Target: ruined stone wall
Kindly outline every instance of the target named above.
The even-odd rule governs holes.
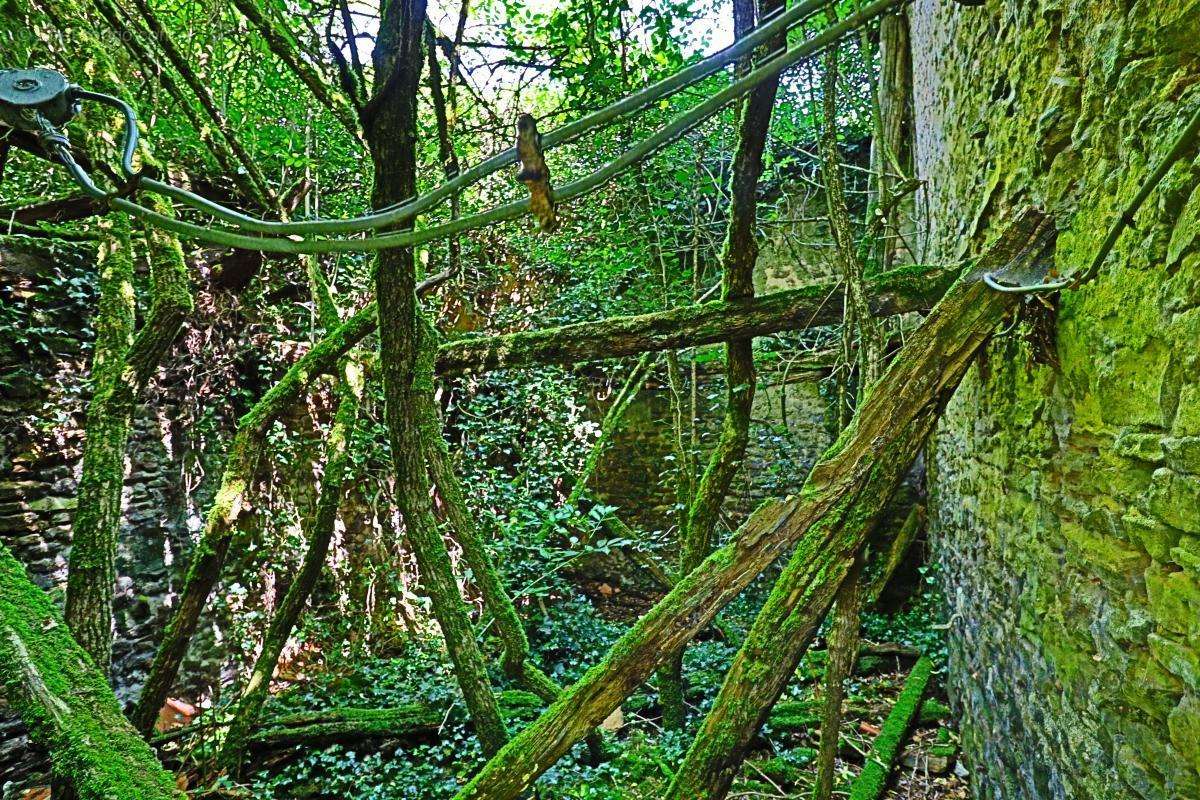
[[[782,369],[761,369],[751,414],[752,424],[744,465],[733,484],[724,509],[735,526],[763,501],[798,491],[811,468],[831,442],[827,400],[820,392],[824,372],[798,370],[785,376]],[[644,388],[626,411],[621,428],[601,462],[594,484],[600,500],[621,508],[620,514],[643,531],[664,531],[675,525],[671,476],[675,467],[669,389],[659,385]],[[725,395],[721,376],[708,374],[701,377],[697,426],[703,458],[707,458],[719,435]]]
[[[0,242],[0,300],[4,305],[0,342],[0,541],[25,565],[31,579],[61,600],[66,582],[79,462],[82,452],[90,337],[89,320],[94,306],[93,245],[5,236]],[[134,418],[128,456],[129,470],[123,497],[124,514],[117,556],[118,585],[114,605],[113,685],[121,702],[135,701],[157,644],[170,599],[177,590],[196,519],[194,503],[203,502],[198,486],[197,437],[188,435],[181,408],[188,391],[166,380],[151,388]],[[0,796],[7,798],[22,779],[45,768],[44,756],[32,749],[18,720],[5,714],[0,700]]]
[[[963,746],[978,798],[1200,798],[1200,300],[1200,170],[1194,150],[1172,171],[1122,238],[1097,281],[1060,297],[1054,325],[1037,330],[1050,347],[1038,355],[1025,339],[1025,323],[993,342],[957,393],[931,445],[932,522],[951,613],[949,686],[962,719]],[[1113,220],[1200,105],[1200,1],[990,0],[976,9],[941,0],[918,0],[910,7],[915,75],[916,161],[927,186],[931,253],[947,262],[977,253],[1021,204],[1038,204],[1058,220],[1057,268],[1065,273],[1087,266]]]

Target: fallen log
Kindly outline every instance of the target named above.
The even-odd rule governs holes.
[[[875,739],[863,769],[852,785],[849,800],[877,800],[881,796],[900,750],[901,745],[921,706],[921,700],[926,690],[932,670],[932,661],[927,657],[922,657],[913,668],[896,702]]]
[[[126,720],[105,678],[74,639],[57,608],[44,591],[29,580],[23,568],[7,548],[0,544],[0,691],[25,724],[33,741],[49,751],[55,781],[72,786],[79,800],[111,800],[115,798],[137,798],[141,800],[183,800],[184,794],[176,789],[173,777],[161,768],[153,752]]]
[[[549,363],[576,363],[695,346],[841,323],[840,283],[836,282],[746,298],[716,301],[654,313],[495,336],[457,340],[440,346],[436,367],[439,374],[450,375]],[[869,302],[875,316],[888,316],[915,311],[925,311],[935,305],[957,276],[957,272],[940,267],[917,266],[894,270],[868,281]]]
[[[866,539],[870,521],[892,494],[976,354],[1018,299],[986,288],[981,275],[999,270],[1020,283],[1045,273],[1044,254],[1053,239],[1053,225],[1039,212],[1027,211],[952,289],[911,337],[864,402],[854,420],[813,471],[798,497],[762,505],[726,545],[712,553],[615,644],[606,659],[592,668],[553,705],[514,738],[457,795],[458,800],[512,800],[646,680],[663,660],[710,622],[716,613],[779,556],[795,546],[788,586],[790,598],[802,599],[806,617],[822,618],[853,557]],[[740,763],[744,754],[743,728],[752,735],[779,694],[772,691],[767,704],[749,706],[749,719],[696,740],[702,749],[715,745],[723,771],[729,763]],[[673,794],[689,800],[712,796],[706,789]],[[776,662],[767,673],[788,666]]]
[[[248,749],[259,754],[299,748],[322,747],[337,743],[358,743],[367,740],[389,740],[404,744],[435,741],[449,720],[461,721],[461,714],[455,717],[452,710],[419,702],[388,708],[337,708],[272,717],[264,721],[264,725],[245,739]],[[497,703],[503,716],[510,718],[526,716],[541,709],[545,703],[536,694],[524,691],[506,691],[497,694]]]

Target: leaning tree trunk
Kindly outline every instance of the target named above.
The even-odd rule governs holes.
[[[953,289],[906,344],[827,457],[815,467],[800,495],[824,506],[826,496],[836,500],[814,526],[822,541],[819,550],[799,546],[782,572],[731,667],[720,692],[675,777],[668,796],[673,800],[706,800],[724,797],[753,737],[788,681],[884,506],[903,477],[980,347],[1017,303],[1017,296],[993,291],[982,280],[982,274],[1012,260],[1009,270],[1045,274],[1044,260],[1055,235],[1052,221],[1030,210],[1002,236],[1000,243]],[[856,455],[871,454],[868,460],[853,464]]]
[[[731,339],[726,345],[726,405],[719,438],[689,506],[686,523],[681,531],[679,575],[687,575],[708,556],[719,512],[745,456],[756,383],[752,338]],[[757,192],[779,79],[778,75],[759,84],[749,95],[741,111],[739,142],[733,165],[730,214],[723,254],[723,301],[736,301],[754,297],[753,273],[758,254],[757,233]],[[659,676],[664,728],[680,731],[684,726],[686,711],[682,668],[683,648],[673,654]],[[754,0],[734,0],[734,17],[739,39],[750,31],[746,19],[769,17],[783,5],[783,0],[764,0],[756,11]],[[760,52],[771,53],[786,45],[786,33],[765,44]]]
[[[790,630],[810,628],[822,617],[866,535],[861,522],[874,515],[898,482],[983,343],[1017,301],[1014,295],[991,292],[982,281],[982,272],[1010,265],[1007,274],[1023,269],[1027,274],[1006,276],[1019,282],[1044,274],[1043,255],[1053,237],[1053,226],[1038,212],[1025,213],[957,284],[906,344],[847,429],[813,471],[798,497],[761,506],[727,545],[710,555],[614,645],[606,659],[591,669],[549,709],[507,744],[457,796],[457,800],[510,800],[519,796],[535,779],[633,692],[662,661],[711,621],[712,617],[775,559],[799,543],[788,570],[789,580],[776,584],[789,595],[774,601],[787,627],[775,632],[791,642]],[[726,772],[730,763],[739,762],[747,742],[778,693],[758,701],[756,688],[734,672],[726,683],[749,701],[744,705],[725,701],[719,716],[731,723],[725,728],[711,714],[680,773],[673,796],[693,800],[711,795],[705,787],[710,771]],[[740,660],[758,665],[755,676],[794,671],[785,664],[744,657]],[[776,647],[766,656],[789,655],[789,648]],[[680,790],[688,785],[697,785],[698,791]]]
[[[325,444],[325,470],[308,528],[309,543],[299,570],[287,590],[269,626],[257,659],[234,710],[234,716],[218,759],[227,769],[236,772],[243,758],[245,741],[257,721],[268,694],[271,679],[281,654],[302,612],[320,577],[333,536],[339,504],[343,494],[350,460],[349,442],[358,418],[362,388],[361,368],[357,359],[348,356],[340,366],[336,389],[337,404],[332,426]],[[335,329],[341,320],[316,256],[306,258],[312,296],[325,330]]]
[[[865,268],[855,245],[843,182],[837,123],[840,48],[835,43],[827,51],[823,81],[823,127],[821,137],[822,167],[830,224],[836,256],[845,284],[842,334],[843,352],[847,369],[840,384],[839,419],[846,418],[854,383],[849,365],[857,355],[858,396],[853,403],[856,407],[878,378],[883,366],[883,333],[879,322],[871,315],[865,287]],[[829,638],[816,774],[815,800],[830,800],[835,759],[839,743],[845,680],[849,677],[857,653],[860,597],[858,582],[862,567],[861,556],[837,593]]]
[[[715,301],[636,316],[621,317],[524,332],[456,340],[440,345],[437,360],[437,373],[442,376],[553,363],[570,364],[715,343],[842,323],[842,310],[828,299],[840,288],[840,281],[748,298]],[[915,266],[892,271],[867,281],[868,304],[874,316],[887,316],[914,311],[928,311],[944,294],[956,276],[956,272],[936,267]]]
[[[125,456],[130,427],[138,398],[152,377],[192,308],[187,270],[178,240],[162,231],[145,229],[151,280],[152,303],[144,326],[133,336],[135,308],[128,218],[121,215],[110,218],[114,236],[106,246],[99,264],[101,297],[95,325],[96,337],[92,374],[93,394],[88,411],[77,509],[73,525],[65,616],[77,640],[103,672],[109,668],[112,645],[112,606],[116,580],[115,560],[125,473]],[[164,201],[155,201],[156,210],[169,214],[170,206]]]
[[[495,753],[507,739],[507,730],[496,703],[468,611],[462,599],[445,544],[432,513],[428,458],[430,440],[441,433],[421,409],[433,400],[435,343],[418,307],[414,253],[410,247],[380,252],[376,265],[376,297],[379,308],[380,351],[387,425],[396,480],[397,504],[427,592],[431,597],[433,614],[440,627],[476,732],[487,754]],[[422,64],[422,33],[426,15],[425,0],[399,0],[385,5],[374,55],[376,95],[369,104],[364,125],[375,168],[374,205],[379,208],[408,199],[416,193],[417,92]]]
[[[116,798],[136,798],[140,800],[185,800],[185,794],[177,790],[172,776],[162,769],[150,748],[127,722],[104,674],[73,638],[52,600],[28,578],[23,568],[7,548],[0,544],[0,688],[7,703],[23,720],[34,742],[49,751],[55,783],[72,787],[78,800],[112,800]]]

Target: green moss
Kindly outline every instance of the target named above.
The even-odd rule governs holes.
[[[935,698],[928,698],[922,703],[919,714],[919,722],[922,724],[928,724],[944,721],[950,719],[952,715],[952,711],[950,707]]]
[[[1169,467],[1178,472],[1195,476],[1200,474],[1200,436],[1166,438],[1162,442],[1166,460]]]
[[[45,593],[30,581],[12,554],[0,543],[0,680],[6,700],[24,721],[34,741],[49,750],[54,774],[73,785],[80,800],[111,800],[115,798],[137,798],[141,800],[182,800],[183,794],[175,789],[173,778],[161,768],[150,748],[129,725],[103,675],[70,635],[65,622]]]
[[[1171,742],[1182,755],[1191,762],[1194,768],[1200,769],[1200,700],[1194,695],[1187,693],[1169,715],[1167,723]]]
[[[1147,565],[1146,557],[1140,550],[1128,547],[1126,543],[1100,532],[1093,532],[1080,525],[1064,522],[1061,526],[1061,531],[1070,548],[1069,553],[1073,561],[1085,569],[1101,570],[1119,579],[1126,579],[1132,574],[1141,572]]]
[[[1130,541],[1139,544],[1154,559],[1160,562],[1170,561],[1170,552],[1182,535],[1180,531],[1155,519],[1145,516],[1136,510],[1130,512],[1122,517],[1123,528]]]
[[[1182,571],[1173,571],[1157,565],[1153,565],[1144,573],[1150,613],[1159,626],[1165,631],[1192,636],[1200,638],[1200,586],[1194,578]]]
[[[932,659],[923,656],[914,666],[896,702],[875,739],[863,769],[851,787],[850,800],[877,800],[882,794],[901,746],[917,712],[933,669]]]
[[[1149,510],[1156,518],[1169,525],[1191,533],[1200,533],[1200,477],[1180,474],[1165,468],[1154,471],[1147,500]]]
[[[1122,432],[1114,444],[1114,449],[1118,454],[1139,460],[1154,463],[1161,462],[1164,457],[1162,436],[1158,434],[1140,432],[1135,429]]]

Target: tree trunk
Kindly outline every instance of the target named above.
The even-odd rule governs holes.
[[[129,218],[116,213],[106,218],[102,226],[108,229],[97,264],[100,296],[95,321],[96,334],[91,375],[93,394],[88,407],[81,477],[77,493],[78,507],[73,521],[65,617],[76,639],[102,672],[107,674],[111,658],[112,638],[112,608],[116,579],[115,563],[125,469],[125,454],[132,411],[132,395],[122,390],[135,325],[135,300]]]
[[[605,320],[503,335],[463,339],[446,343],[439,348],[437,370],[441,376],[550,363],[573,363],[635,355],[645,352],[692,347],[826,325],[841,324],[842,308],[828,299],[839,291],[840,281],[750,298],[721,300],[630,317],[616,317]],[[867,281],[868,306],[876,317],[929,309],[940,299],[957,275],[943,268],[918,266],[900,269]]]
[[[394,740],[406,745],[437,740],[455,710],[417,703],[387,708],[335,708],[276,717],[265,720],[262,728],[250,734],[245,741],[249,749],[257,754],[327,746],[334,743],[357,744],[369,740]],[[505,716],[526,715],[539,709],[543,702],[536,694],[522,691],[508,691],[497,694],[496,702]]]
[[[860,582],[863,556],[859,554],[836,596],[828,642],[826,669],[824,678],[825,694],[823,698],[816,775],[815,800],[828,800],[832,797],[834,770],[843,715],[842,707],[845,696],[844,681],[851,675],[858,652],[861,600],[862,596]]]
[[[104,675],[75,640],[49,597],[29,580],[23,568],[7,548],[0,544],[0,684],[5,699],[26,724],[32,741],[49,750],[55,782],[71,786],[79,800],[112,800],[116,798],[137,798],[141,800],[185,800],[185,795],[176,789],[172,776],[161,768],[152,750],[126,721]]]
[[[132,258],[128,221],[122,214],[112,216],[113,238],[105,243],[99,265],[101,296],[95,326],[97,330],[92,373],[93,395],[89,404],[77,509],[73,524],[65,617],[76,638],[102,671],[108,672],[112,645],[112,605],[116,579],[115,556],[120,526],[128,434],[138,398],[154,374],[192,307],[188,276],[178,239],[152,228],[145,231],[151,275],[152,304],[142,328],[133,336],[135,309]],[[169,204],[157,201],[157,210],[168,214]]]
[[[872,143],[872,170],[876,177],[875,207],[885,217],[879,227],[880,236],[875,248],[877,268],[885,270],[893,268],[900,246],[902,208],[895,198],[902,182],[911,172],[911,152],[909,146],[909,123],[912,98],[912,73],[907,12],[902,9],[880,18],[879,45],[880,73],[877,92],[879,120],[878,136]]]
[[[442,432],[422,407],[433,401],[436,342],[418,307],[414,253],[410,247],[380,252],[376,264],[376,296],[379,308],[380,355],[385,401],[385,414],[396,478],[397,504],[421,574],[421,583],[431,597],[433,614],[440,627],[477,734],[487,755],[495,753],[507,739],[507,730],[499,712],[471,621],[459,590],[448,553],[432,513],[428,459],[429,443]],[[426,14],[425,0],[401,0],[385,5],[374,55],[376,92],[364,124],[375,168],[374,203],[377,209],[410,198],[416,191],[417,92],[422,64],[422,35]]]
[[[847,367],[857,358],[858,393],[852,404],[856,407],[878,378],[883,366],[883,336],[880,324],[871,314],[865,287],[865,266],[857,250],[845,197],[840,154],[838,147],[837,108],[839,47],[835,44],[827,51],[823,81],[823,126],[821,138],[822,166],[830,225],[836,256],[845,284],[842,335],[843,355]],[[845,682],[857,654],[862,560],[861,554],[854,562],[849,575],[838,590],[829,638],[819,748],[816,769],[815,800],[830,800],[834,767],[840,735]],[[848,419],[854,390],[853,370],[847,368],[840,383],[839,419]],[[835,6],[830,5],[830,15],[836,14]]]
[[[873,516],[898,482],[979,349],[1017,300],[1014,295],[991,292],[982,281],[982,272],[1010,265],[1006,274],[1021,270],[1018,281],[1044,274],[1043,256],[1053,238],[1053,227],[1040,213],[1027,211],[957,284],[904,346],[875,391],[871,392],[852,424],[812,472],[799,497],[763,505],[727,544],[710,555],[614,645],[606,659],[591,669],[549,709],[505,746],[457,796],[457,800],[509,800],[520,795],[536,778],[634,691],[663,660],[710,622],[714,615],[775,559],[800,541],[780,589],[788,589],[787,597],[775,597],[772,611],[785,623],[767,643],[776,645],[790,641],[822,617],[866,534],[861,522]],[[709,716],[677,779],[673,796],[692,800],[709,796],[697,777],[727,770],[730,762],[739,763],[746,742],[778,694],[773,692],[759,704],[754,677],[793,672],[794,662],[748,658],[749,640],[739,661],[763,666],[752,676],[741,675],[736,663],[726,686],[749,700],[743,704],[720,701],[721,714]],[[804,604],[794,617],[789,613],[802,599]]]

